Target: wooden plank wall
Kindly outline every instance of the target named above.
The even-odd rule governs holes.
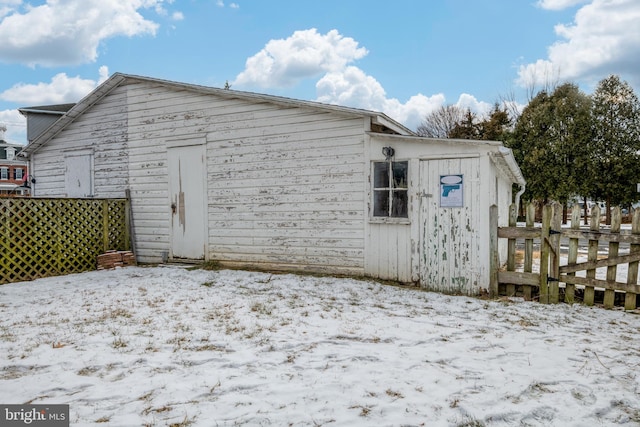
[[[217,260],[265,268],[295,268],[359,274],[363,272],[364,163],[362,156],[364,140],[363,119],[296,108],[285,108],[271,104],[219,98],[176,90],[144,83],[127,85],[129,105],[129,153],[132,199],[144,196],[145,204],[133,205],[136,218],[136,235],[143,244],[138,249],[138,257],[150,256],[168,246],[168,206],[166,158],[166,142],[202,136],[207,143],[209,248],[209,257]]]
[[[127,160],[127,125],[126,92],[122,90],[117,90],[112,95],[100,101],[97,105],[68,126],[61,135],[56,136],[33,155],[34,169],[36,177],[35,189],[37,196],[65,197],[65,179],[64,175],[65,153],[71,153],[88,148],[93,151],[95,172],[94,177],[95,197],[108,198],[124,198],[128,179]]]

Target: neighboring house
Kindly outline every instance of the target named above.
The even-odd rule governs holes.
[[[0,124],[0,195],[21,195],[28,194],[29,188],[25,186],[28,175],[28,163],[23,159],[16,156],[24,147],[23,145],[11,144],[4,140],[4,135],[7,129],[5,125]]]
[[[489,284],[489,212],[491,204],[499,205],[500,223],[506,226],[514,182],[524,188],[524,180],[510,150],[498,142],[424,139],[382,113],[253,93],[208,87],[116,73],[29,142],[23,151],[38,179],[36,196],[74,196],[123,197],[130,191],[136,254],[140,262],[154,263],[169,260],[219,260],[223,265],[274,270],[291,270],[367,276],[419,284],[435,290],[476,294]]]

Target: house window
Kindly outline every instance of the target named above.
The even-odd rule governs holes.
[[[373,162],[373,217],[408,218],[408,161],[403,161],[397,162],[393,161]]]
[[[22,174],[24,173],[23,169],[19,168],[15,168],[17,169],[14,169],[14,179],[17,180],[22,180],[24,175]]]
[[[5,180],[7,180],[9,175],[8,168],[4,167],[0,168],[0,179]]]

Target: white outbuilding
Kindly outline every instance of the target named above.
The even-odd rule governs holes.
[[[229,266],[281,271],[301,271],[362,276],[419,284],[426,289],[474,295],[489,287],[489,206],[498,205],[500,225],[506,225],[513,184],[524,188],[524,180],[511,152],[501,142],[422,138],[382,113],[273,96],[201,86],[117,73],[64,113],[22,150],[38,183],[32,189],[35,196],[122,198],[130,194],[135,252],[139,262],[214,260]]]

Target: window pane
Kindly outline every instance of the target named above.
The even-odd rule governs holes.
[[[379,217],[388,217],[389,196],[389,192],[386,190],[375,190],[374,193],[374,198],[373,215]]]
[[[394,179],[393,186],[395,188],[408,188],[407,181],[408,183],[408,162],[393,162],[393,181]]]
[[[386,162],[375,162],[374,165],[374,188],[389,188],[389,164]]]
[[[393,202],[392,206],[391,215],[393,217],[408,218],[408,191],[404,190],[397,190],[393,192]]]
[[[4,180],[7,180],[8,178],[8,168],[0,168],[0,178]]]

